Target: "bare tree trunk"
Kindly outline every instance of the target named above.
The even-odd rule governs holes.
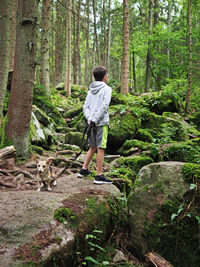
[[[148,42],[148,46],[146,62],[146,69],[145,86],[145,92],[148,92],[149,88],[150,69],[151,54],[150,47],[150,38],[149,41]],[[149,0],[149,39],[151,36],[152,34],[152,25],[153,9],[153,0]]]
[[[154,6],[153,11],[154,21],[153,26],[155,27],[157,25],[159,18],[159,11],[158,0],[154,0]],[[155,82],[155,88],[156,90],[160,90],[161,88],[161,76],[159,72],[158,73],[155,77],[156,77]],[[155,45],[155,49],[157,52],[158,55],[159,53],[160,48],[159,45]],[[155,67],[157,67],[158,61],[155,57],[153,60],[155,62],[153,62]]]
[[[188,45],[189,57],[188,74],[188,85],[186,101],[185,111],[187,112],[189,111],[189,107],[191,91],[191,75],[192,59],[192,40],[191,23],[191,0],[188,0],[188,28],[189,38]]]
[[[9,70],[13,70],[14,64],[15,49],[16,37],[16,16],[17,4],[18,0],[12,0],[12,9],[11,14],[12,18],[11,23],[11,33],[10,40],[11,38],[10,47],[10,59]]]
[[[121,87],[121,91],[123,94],[127,94],[129,91],[128,85],[129,77],[129,15],[128,4],[128,0],[123,0],[123,51],[122,66],[122,70]]]
[[[51,11],[50,7],[51,1],[49,0],[43,0],[42,13],[42,19],[41,26],[42,30],[41,33],[41,73],[40,82],[46,89],[48,95],[50,95],[50,81],[49,62],[49,52],[50,46],[49,42],[50,38],[50,25]]]
[[[106,65],[108,70],[109,70],[110,60],[110,52],[111,36],[111,0],[109,0],[108,13],[108,24],[107,39],[107,48],[106,61]]]
[[[54,62],[54,40],[55,42],[54,37],[54,4],[52,4],[51,7],[51,52],[50,50],[51,58],[51,64],[50,71],[51,69],[50,74],[50,79],[51,83],[53,83],[54,67],[55,67]]]
[[[66,3],[66,7],[67,11],[66,16],[66,59],[65,76],[65,89],[67,92],[67,94],[70,98],[71,94],[71,76],[70,78],[71,70],[71,34],[71,0],[67,0]]]
[[[34,78],[36,50],[37,42],[36,38],[37,16],[38,0],[19,0],[18,5],[17,20],[16,39],[16,43],[15,60],[12,80],[11,91],[10,99],[8,109],[8,122],[6,126],[6,135],[16,148],[17,152],[20,156],[29,156],[29,134],[30,124],[32,105],[32,100],[34,84]]]
[[[11,16],[10,18],[11,10],[11,1],[9,0],[5,2],[1,1],[0,4],[0,60],[1,64],[0,71],[0,127],[2,122],[3,116],[3,110],[5,97],[6,93],[8,76],[9,61],[10,45],[10,30]]]
[[[77,12],[78,17],[77,20],[77,26],[76,35],[77,33],[76,40],[77,54],[77,58],[78,74],[78,84],[81,85],[82,76],[81,73],[81,66],[80,51],[80,17],[79,19],[80,15],[80,12],[81,0],[78,1]]]
[[[133,58],[132,59],[133,73],[134,87],[134,91],[136,94],[137,90],[137,82],[136,78],[135,63],[135,55],[134,50],[133,48],[132,56]]]
[[[100,58],[99,46],[98,41],[97,29],[96,16],[96,9],[95,0],[92,0],[93,5],[93,9],[94,23],[94,36],[96,44],[96,49],[97,55],[98,65],[102,64],[101,63]]]
[[[167,20],[167,24],[168,32],[170,31],[171,17],[171,0],[168,0],[168,7]],[[170,61],[170,50],[169,48],[170,42],[169,38],[168,40],[167,53],[167,58],[169,64]],[[170,76],[170,72],[168,67],[167,72],[167,78],[171,77]]]
[[[90,20],[89,16],[90,14],[89,9],[89,5],[90,1],[88,0],[87,1],[86,13],[87,15],[86,14],[87,20],[87,24],[85,38],[86,36],[86,47],[85,62],[85,73],[84,84],[87,85],[88,85],[89,81],[88,80],[88,64],[89,48],[89,33],[90,27],[89,18]]]
[[[60,83],[62,80],[63,61],[62,54],[62,20],[61,5],[58,0],[57,0],[56,5],[56,29],[55,46],[55,72],[54,81],[54,85]]]
[[[75,2],[76,1],[72,0],[72,4],[73,18],[73,54],[72,58],[73,72],[73,83],[76,84],[77,84],[78,71],[77,64],[77,51],[76,42],[77,38],[76,37],[76,31],[77,17],[75,13]]]

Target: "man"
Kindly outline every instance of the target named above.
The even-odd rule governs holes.
[[[81,178],[91,173],[88,169],[88,166],[95,152],[97,151],[96,163],[97,165],[97,174],[94,181],[95,184],[112,184],[112,180],[109,179],[102,174],[103,163],[104,159],[104,152],[107,143],[108,129],[109,118],[108,109],[111,100],[112,90],[107,84],[108,80],[108,76],[107,69],[102,66],[98,66],[93,71],[93,75],[95,79],[95,82],[91,83],[83,108],[84,114],[87,120],[88,125],[92,126],[88,141],[90,148],[88,151],[82,168],[78,174],[78,177]]]

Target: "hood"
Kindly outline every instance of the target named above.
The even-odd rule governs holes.
[[[99,90],[100,90],[106,86],[106,83],[101,81],[96,81],[92,83],[91,84],[89,88],[92,94],[95,94],[99,92]]]

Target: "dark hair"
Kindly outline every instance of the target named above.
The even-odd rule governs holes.
[[[107,69],[106,68],[102,66],[100,66],[96,67],[93,71],[93,74],[96,81],[102,81],[104,77],[107,73]]]

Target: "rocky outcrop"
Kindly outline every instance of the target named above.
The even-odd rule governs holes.
[[[156,163],[150,164],[142,168],[139,172],[138,177],[135,182],[135,189],[130,194],[128,198],[128,203],[130,214],[130,225],[131,231],[132,241],[137,250],[144,254],[153,249],[148,247],[147,239],[152,237],[146,236],[147,229],[147,225],[152,225],[158,210],[165,202],[170,200],[173,204],[179,199],[183,197],[184,193],[189,190],[189,185],[184,179],[182,173],[182,167],[184,163],[180,162],[160,162]]]
[[[66,251],[70,250],[67,256],[67,263],[71,261],[75,262],[76,252],[73,256],[71,249],[75,243],[78,230],[78,235],[84,234],[84,230],[88,222],[91,231],[93,221],[97,226],[97,221],[99,222],[98,229],[103,225],[103,220],[108,222],[104,224],[105,236],[109,227],[109,212],[102,213],[102,208],[98,215],[98,204],[103,203],[102,207],[108,208],[108,205],[105,205],[106,199],[109,194],[118,196],[119,192],[115,186],[109,185],[95,186],[92,179],[79,179],[74,175],[64,175],[58,179],[56,188],[55,186],[52,192],[43,191],[39,192],[35,190],[17,191],[1,191],[0,198],[0,208],[1,212],[0,229],[0,266],[4,267],[19,266],[28,266],[29,262],[33,262],[34,266],[43,266],[43,262],[53,262],[52,257],[56,258],[57,254],[61,253],[62,263],[65,258]],[[65,207],[70,208],[75,217],[79,216],[79,223],[72,226],[66,221],[64,224],[54,220],[55,211],[61,207]],[[84,211],[86,208],[89,200],[97,211],[97,213],[91,213],[92,208],[90,206],[90,212],[87,217],[84,217]],[[58,261],[57,266],[61,266]]]

